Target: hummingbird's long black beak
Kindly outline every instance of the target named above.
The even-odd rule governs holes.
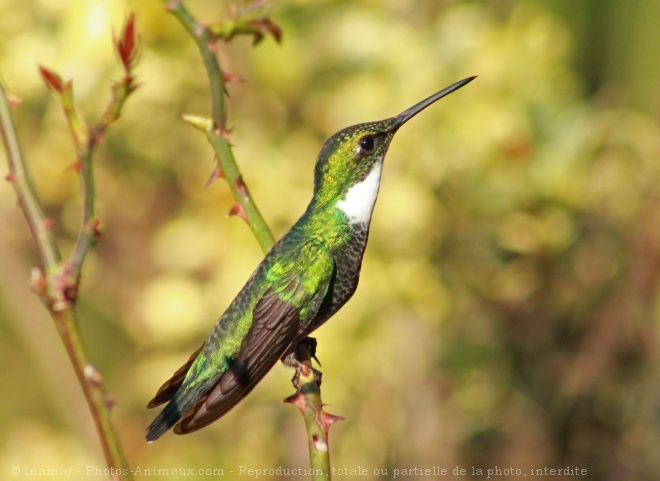
[[[394,117],[395,122],[391,130],[397,130],[402,125],[414,116],[438,100],[459,89],[467,84],[476,78],[476,76],[471,76],[455,83],[430,96],[416,104]]]

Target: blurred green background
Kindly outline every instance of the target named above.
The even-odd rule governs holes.
[[[285,31],[281,46],[269,38],[254,49],[246,37],[220,48],[225,68],[248,82],[231,85],[230,120],[237,159],[263,213],[278,238],[299,216],[311,196],[313,163],[324,139],[346,125],[390,116],[455,80],[477,73],[479,79],[419,116],[397,135],[388,155],[358,292],[344,310],[318,332],[327,409],[348,419],[332,428],[332,457],[335,467],[366,467],[372,480],[372,469],[419,466],[529,468],[574,465],[587,469],[592,480],[652,480],[660,474],[660,399],[658,358],[660,311],[660,55],[660,5],[655,0],[459,1],[415,0],[313,1],[275,1],[270,15]],[[78,230],[80,199],[76,176],[66,169],[75,159],[62,114],[36,71],[40,63],[72,78],[84,112],[93,119],[108,99],[111,80],[120,75],[110,40],[130,10],[136,11],[142,44],[138,74],[141,85],[96,157],[99,214],[105,235],[85,267],[80,304],[81,327],[89,352],[118,403],[113,413],[131,464],[143,468],[222,467],[230,480],[240,465],[257,468],[306,466],[307,458],[303,426],[296,410],[279,402],[292,391],[289,371],[277,365],[246,401],[215,425],[186,437],[169,435],[148,446],[142,432],[154,414],[143,407],[162,381],[196,348],[263,255],[243,222],[225,215],[233,201],[222,182],[203,188],[214,162],[204,137],[180,121],[181,113],[208,114],[208,88],[196,48],[158,0],[0,0],[0,70],[9,90],[24,100],[14,112],[24,150],[61,241],[69,247]],[[79,468],[69,479],[86,479],[85,466],[103,465],[98,444],[81,394],[49,316],[27,287],[28,270],[38,261],[10,184],[0,184],[0,359],[3,394],[0,398],[0,467],[6,480],[12,466]],[[204,20],[228,16],[229,2],[190,1],[191,8]]]

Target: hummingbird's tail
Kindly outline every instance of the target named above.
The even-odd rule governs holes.
[[[167,405],[148,427],[145,436],[147,441],[151,442],[156,440],[169,429],[176,424],[181,417],[185,405],[190,404],[193,398],[192,396],[188,396],[187,403],[183,395],[179,392],[188,371],[202,350],[203,344],[200,348],[193,352],[188,361],[177,370],[159,389],[153,399],[149,401],[147,408],[153,408],[168,402]]]
[[[181,411],[174,400],[167,405],[148,427],[146,431],[145,437],[148,442],[152,442],[156,440],[179,421],[181,417]]]

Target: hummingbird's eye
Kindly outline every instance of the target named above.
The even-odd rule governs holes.
[[[359,144],[358,152],[361,154],[367,154],[371,153],[374,149],[375,144],[373,136],[367,135],[360,139]]]

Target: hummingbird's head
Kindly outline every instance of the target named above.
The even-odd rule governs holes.
[[[341,200],[352,187],[362,182],[375,170],[380,170],[384,157],[395,132],[393,118],[381,121],[364,123],[345,128],[331,136],[322,147],[315,169],[315,194],[321,202],[326,201]]]
[[[345,128],[334,134],[323,145],[316,164],[315,175],[314,201],[318,205],[327,205],[333,202],[353,221],[364,222],[369,221],[378,190],[383,160],[393,137],[400,127],[418,113],[436,101],[472,81],[476,77],[470,77],[453,84],[409,108],[394,117],[379,121],[359,124]]]

